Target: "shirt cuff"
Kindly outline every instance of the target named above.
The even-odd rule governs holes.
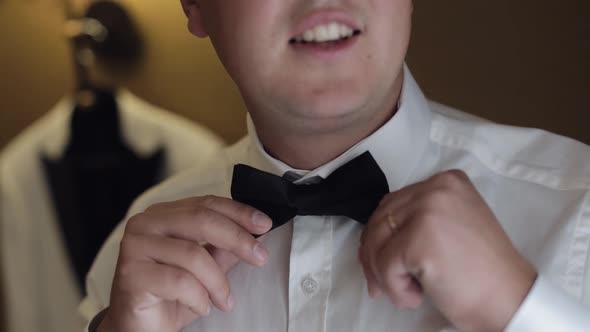
[[[505,332],[553,332],[557,331],[580,332],[588,331],[590,324],[590,309],[587,308],[546,279],[539,275],[531,290],[520,307],[515,314],[505,330]]]

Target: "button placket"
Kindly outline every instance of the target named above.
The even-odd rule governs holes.
[[[331,263],[331,258],[327,250],[331,245],[331,226],[326,217],[314,216],[296,216],[293,225],[293,236],[291,246],[289,288],[289,332],[308,331],[322,331],[325,325],[325,317],[324,313],[329,287],[329,275],[325,271]]]

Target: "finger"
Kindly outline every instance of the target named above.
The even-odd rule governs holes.
[[[366,237],[367,227],[363,227],[363,229],[360,236],[359,241],[361,248],[364,245]]]
[[[392,230],[388,221],[388,219],[393,218],[397,228],[401,227],[404,220],[401,216],[401,210],[412,202],[414,195],[410,187],[407,187],[398,191],[390,193],[383,198],[378,207],[374,212],[369,219],[364,240],[365,243],[370,243],[374,246],[383,243],[383,239],[388,238],[391,234]]]
[[[232,309],[230,305],[230,285],[224,272],[211,255],[208,250],[194,242],[179,239],[149,235],[127,235],[122,242],[122,246],[128,246],[142,253],[147,260],[169,265],[184,269],[192,274],[206,289],[210,298],[217,308],[224,311],[229,311]],[[124,248],[122,255],[130,249]]]
[[[167,236],[192,241],[200,244],[207,243],[217,248],[228,250],[243,260],[251,264],[259,266],[264,265],[268,259],[268,251],[249,232],[225,216],[210,209],[198,205],[173,211],[168,210],[164,211],[155,211],[137,215],[130,219],[127,226],[126,233],[131,234],[139,234]]]
[[[373,271],[374,274],[394,304],[400,307],[407,308],[416,308],[423,302],[423,291],[419,284],[405,264],[404,257],[405,244],[406,240],[410,234],[400,232],[389,241],[376,255]]]
[[[119,280],[118,287],[122,288],[120,293],[135,294],[134,299],[135,305],[144,308],[162,304],[163,301],[178,302],[200,316],[208,316],[210,312],[211,304],[208,294],[204,286],[191,274],[183,269],[167,265],[140,261],[131,261],[119,266],[117,273]]]
[[[361,265],[363,269],[363,272],[367,281],[367,287],[370,297],[374,298],[378,298],[381,293],[380,288],[368,264],[368,260],[364,244],[366,236],[366,227],[364,227],[360,237],[360,243],[358,251],[358,261]]]
[[[375,299],[379,298],[382,293],[381,288],[374,275],[373,271],[370,269],[366,253],[366,249],[365,251],[362,246],[359,249],[359,263],[361,264],[367,283],[368,293],[370,297]]]
[[[201,317],[201,316],[194,312],[189,308],[183,305],[179,305],[177,308],[178,312],[178,321],[177,325],[179,330],[188,325],[192,322]]]
[[[366,261],[374,272],[376,269],[376,260],[377,252],[382,248],[398,233],[403,230],[408,210],[407,206],[411,204],[411,199],[403,199],[399,201],[392,201],[389,206],[381,206],[383,210],[387,211],[387,213],[376,214],[376,216],[372,216],[366,229],[366,234],[363,245],[366,253]],[[378,283],[382,282],[377,278]],[[377,216],[382,216],[379,220]],[[406,203],[403,205],[400,203]]]
[[[202,206],[217,212],[233,220],[238,224],[251,233],[256,234],[262,234],[268,232],[272,226],[272,220],[266,215],[260,211],[248,205],[230,199],[211,195],[206,196],[192,197],[176,201],[158,203],[149,207],[145,212],[172,212],[187,208],[198,206]]]
[[[238,263],[240,259],[235,255],[229,251],[223,249],[215,248],[211,246],[206,246],[206,247],[220,267],[223,272],[226,273],[234,266]],[[255,241],[262,242],[267,238],[268,234],[266,234],[259,237]]]
[[[220,267],[223,272],[228,273],[239,261],[241,259],[229,251],[217,248],[210,247],[212,248],[208,249],[214,259]]]
[[[417,195],[422,191],[420,182],[412,185],[405,187],[397,191],[392,192],[386,195],[380,202],[377,208],[372,215],[369,221],[374,220],[379,220],[385,218],[390,211],[396,211],[402,207],[407,205],[414,200]]]
[[[233,220],[251,233],[256,234],[263,234],[267,232],[271,229],[273,223],[270,217],[258,210],[248,205],[226,198],[215,196],[207,196],[203,198],[204,205],[213,210],[224,215],[228,218]]]

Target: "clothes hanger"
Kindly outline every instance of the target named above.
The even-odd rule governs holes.
[[[163,148],[156,150],[152,155],[145,157],[137,155],[125,142],[121,131],[119,106],[114,88],[95,83],[90,76],[90,71],[95,58],[115,66],[133,65],[138,59],[141,52],[141,40],[124,8],[117,3],[108,1],[91,2],[83,18],[68,21],[65,26],[66,34],[70,37],[74,58],[76,81],[69,130],[69,140],[60,159],[54,160],[42,155],[43,166],[65,244],[81,291],[83,292],[85,276],[102,244],[114,228],[124,217],[129,206],[137,196],[162,178],[164,168],[165,152]]]

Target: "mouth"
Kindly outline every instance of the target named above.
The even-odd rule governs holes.
[[[289,44],[296,46],[315,46],[324,47],[335,46],[350,40],[362,34],[361,30],[339,22],[334,21],[329,23],[320,24],[311,27],[299,34],[294,36],[289,40]]]

